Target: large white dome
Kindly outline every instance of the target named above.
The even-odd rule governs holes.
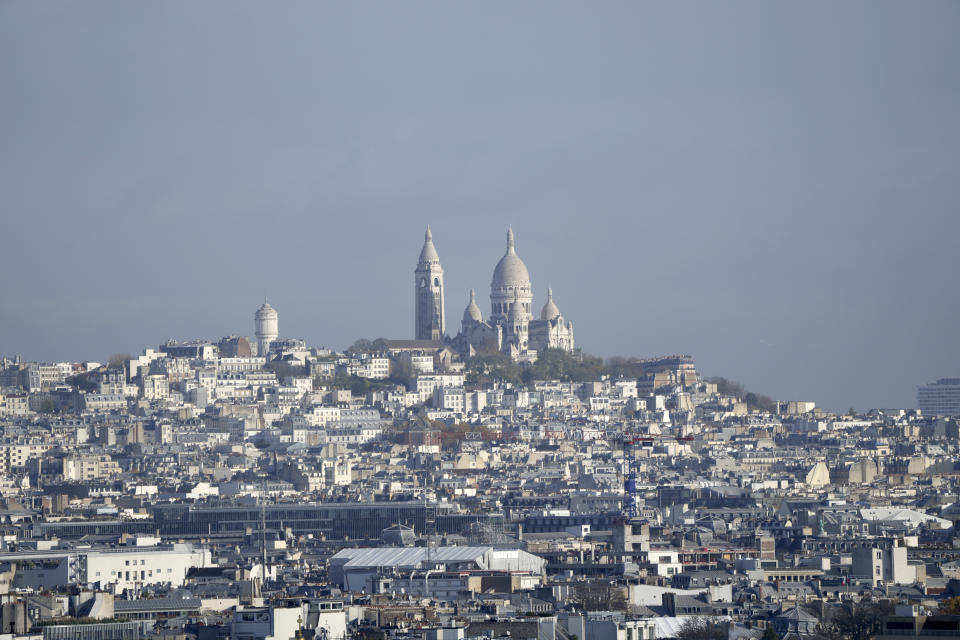
[[[514,245],[514,236],[511,228],[507,236],[507,251],[497,264],[494,271],[492,285],[492,289],[523,287],[530,288],[530,281],[528,271],[524,263],[516,253]]]

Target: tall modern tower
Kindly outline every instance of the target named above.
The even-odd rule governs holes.
[[[433,243],[431,231],[428,225],[424,243],[415,272],[415,340],[442,340],[445,334],[444,290],[443,273],[439,257]]]
[[[265,356],[269,349],[270,343],[278,338],[278,313],[265,301],[255,314],[255,335],[258,345],[258,356]]]

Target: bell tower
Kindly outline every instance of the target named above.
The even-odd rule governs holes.
[[[427,226],[424,243],[415,272],[415,340],[443,340],[445,333],[444,290],[443,272],[438,255],[433,243],[431,229]]]

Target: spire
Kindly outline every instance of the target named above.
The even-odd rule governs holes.
[[[475,289],[471,287],[470,294],[470,303],[476,304],[475,292]]]
[[[425,233],[425,238],[423,247],[418,261],[420,265],[435,263],[439,265],[440,260],[432,240],[432,233],[428,224]]]
[[[515,248],[514,234],[512,230],[512,226],[509,225],[507,235],[507,252],[512,254],[515,250],[514,246]]]

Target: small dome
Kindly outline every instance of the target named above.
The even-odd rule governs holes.
[[[526,266],[516,253],[514,245],[514,235],[511,227],[508,231],[507,240],[507,249],[505,254],[496,265],[493,276],[492,286],[493,290],[509,287],[530,287],[530,279]]]
[[[550,321],[555,319],[561,315],[560,311],[556,304],[554,303],[552,295],[552,288],[548,288],[547,300],[541,312],[541,320],[546,321]]]
[[[261,307],[257,310],[256,315],[257,317],[278,316],[277,311],[273,308],[265,301]]]
[[[471,322],[483,322],[482,314],[480,309],[476,302],[474,289],[471,289],[470,296],[470,301],[464,312],[463,319],[463,323],[467,324]]]
[[[419,259],[419,264],[430,263],[439,263],[440,259],[432,241],[432,234],[428,225],[425,234],[425,240]]]

